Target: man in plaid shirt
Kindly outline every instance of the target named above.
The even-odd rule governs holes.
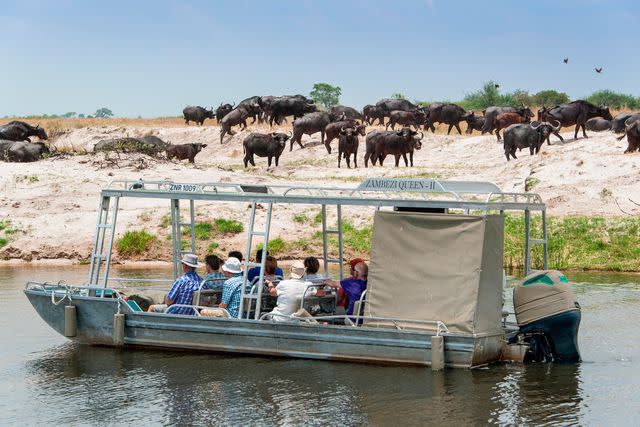
[[[232,318],[236,318],[240,310],[241,297],[243,280],[242,274],[241,261],[234,257],[229,257],[222,267],[224,276],[228,278],[223,285],[221,302],[219,307],[227,310]]]
[[[191,315],[195,314],[194,310],[190,307],[179,306],[177,307],[171,307],[174,305],[191,305],[194,292],[198,290],[203,279],[196,273],[196,268],[203,265],[198,263],[197,256],[193,254],[185,254],[181,261],[183,268],[184,275],[177,278],[167,296],[167,304],[150,305],[148,312],[164,312],[171,314]]]

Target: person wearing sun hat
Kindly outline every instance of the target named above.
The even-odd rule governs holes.
[[[203,279],[196,273],[196,269],[203,266],[199,263],[196,254],[185,254],[181,261],[184,274],[176,279],[167,295],[166,304],[151,305],[148,310],[150,312],[165,312],[171,314],[178,314],[191,315],[195,314],[191,307],[178,306],[180,307],[170,307],[173,305],[191,305],[194,293],[199,287]]]
[[[219,307],[227,310],[232,318],[238,317],[240,309],[241,297],[242,290],[241,289],[243,282],[241,262],[238,258],[233,257],[229,257],[222,266],[223,275],[228,279],[223,283],[221,300]]]
[[[270,281],[266,282],[271,296],[277,297],[277,305],[272,312],[272,319],[275,321],[286,321],[288,317],[295,313],[300,307],[301,299],[307,287],[314,285],[310,282],[302,279],[306,272],[305,264],[300,261],[295,261],[291,267],[290,274],[290,279],[280,281],[278,285],[274,286]],[[307,295],[315,295],[317,288],[309,288]]]

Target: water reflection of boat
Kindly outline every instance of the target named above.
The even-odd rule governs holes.
[[[40,316],[58,332],[81,343],[131,347],[141,346],[322,359],[459,367],[476,367],[499,360],[505,353],[505,338],[510,337],[517,349],[529,346],[535,333],[543,337],[548,330],[536,330],[516,340],[518,326],[505,323],[502,312],[504,215],[508,211],[521,211],[524,224],[525,270],[530,271],[532,245],[541,245],[544,269],[547,263],[547,242],[545,206],[538,195],[530,193],[505,193],[492,183],[383,178],[366,180],[356,188],[330,188],[244,185],[227,183],[185,184],[164,181],[144,182],[116,181],[102,191],[88,281],[83,286],[29,282],[24,292]],[[323,303],[330,308],[312,318],[290,316],[283,322],[270,322],[263,292],[265,253],[260,263],[246,262],[239,318],[200,316],[204,306],[194,304],[195,316],[140,312],[122,296],[124,291],[116,286],[126,279],[109,277],[110,261],[119,203],[130,198],[168,200],[171,206],[174,277],[178,276],[180,259],[184,253],[196,253],[195,222],[195,201],[234,202],[251,206],[247,232],[247,254],[252,252],[257,239],[268,246],[272,210],[280,204],[313,205],[322,207],[323,265],[327,275],[330,263],[338,263],[342,279],[342,209],[370,207],[375,209],[369,280],[366,297],[357,302],[356,316],[348,316],[338,311],[333,297]],[[261,266],[261,274],[252,288],[245,273],[253,266]],[[187,226],[192,247],[182,248],[182,231]],[[328,211],[335,206],[336,227],[328,225]],[[540,226],[537,239],[531,237],[533,224]],[[181,201],[188,203],[188,215],[182,216]],[[301,308],[307,309],[310,301],[302,297]],[[541,221],[532,222],[532,215],[540,215]],[[333,243],[337,257],[331,257]]]

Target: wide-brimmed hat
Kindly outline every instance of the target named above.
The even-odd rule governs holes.
[[[242,273],[241,262],[238,258],[233,257],[229,257],[222,266],[222,270],[233,274],[237,274]]]
[[[196,268],[201,267],[204,265],[198,262],[197,256],[194,254],[184,254],[183,259],[182,257],[181,263],[185,264],[185,265]]]
[[[291,278],[296,279],[300,279],[305,275],[306,271],[306,269],[302,261],[295,261],[291,267],[291,275],[290,273]]]

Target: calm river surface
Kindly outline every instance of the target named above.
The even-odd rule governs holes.
[[[83,283],[87,268],[19,267],[0,267],[0,314],[2,337],[0,348],[0,425],[96,424],[265,425],[473,425],[497,424],[540,425],[548,424],[613,425],[638,425],[640,412],[640,343],[638,331],[640,320],[640,276],[605,274],[569,274],[583,309],[580,342],[583,363],[576,365],[532,364],[528,365],[502,364],[479,370],[447,370],[438,374],[424,368],[375,366],[346,363],[156,351],[129,351],[74,345],[48,327],[33,310],[22,292],[25,281],[32,279]],[[119,270],[120,276],[149,275],[139,270]],[[152,271],[155,276],[166,275],[168,270]]]

